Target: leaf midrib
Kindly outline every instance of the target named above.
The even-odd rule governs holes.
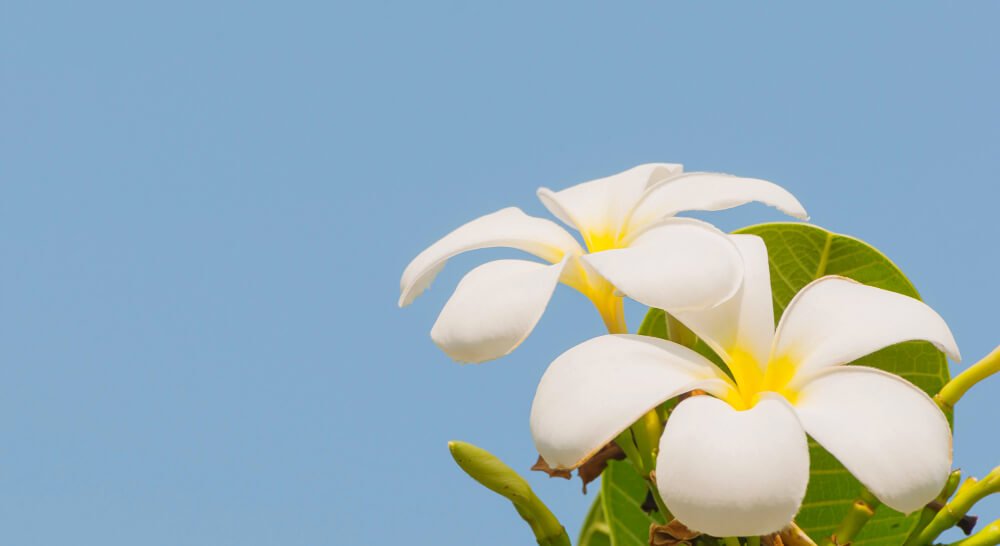
[[[820,260],[813,278],[815,280],[821,278],[825,273],[827,266],[832,245],[833,237],[833,232],[827,232],[825,239],[823,248],[820,255]]]

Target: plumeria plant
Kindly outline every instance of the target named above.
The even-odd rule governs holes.
[[[496,260],[473,269],[459,283],[431,330],[431,338],[452,360],[480,363],[509,354],[531,333],[559,283],[575,288],[592,302],[608,330],[556,356],[538,384],[528,421],[539,457],[533,469],[567,479],[575,469],[585,485],[601,475],[601,488],[579,534],[578,545],[838,545],[853,543],[918,546],[935,543],[943,532],[956,526],[969,535],[954,546],[1000,545],[1000,520],[975,530],[974,504],[1000,489],[1000,466],[979,481],[953,470],[951,421],[955,404],[972,386],[1000,370],[1000,348],[951,379],[947,360],[960,361],[959,349],[944,319],[920,300],[914,287],[890,260],[864,242],[801,222],[762,224],[726,234],[706,222],[676,215],[686,211],[715,211],[760,201],[804,222],[808,217],[800,202],[784,188],[765,180],[704,172],[685,173],[677,164],[648,164],[560,191],[540,189],[537,196],[551,213],[579,234],[581,241],[554,222],[509,208],[475,219],[442,238],[415,257],[402,274],[399,305],[406,306],[424,291],[451,256],[491,246],[520,249],[544,261]],[[449,446],[456,463],[475,480],[509,499],[542,545],[570,545],[569,534],[518,473],[481,448],[454,441]],[[636,334],[630,334],[623,314],[623,296],[650,308]]]

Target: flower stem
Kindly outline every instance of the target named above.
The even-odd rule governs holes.
[[[943,489],[936,499],[922,509],[917,523],[911,531],[903,546],[913,546],[916,544],[920,534],[948,501],[959,485],[961,478],[961,470],[955,470],[950,474],[946,483]]]
[[[723,541],[724,539],[725,546],[741,546],[741,544],[738,537],[724,537]]]
[[[830,546],[845,545],[852,541],[855,537],[874,515],[877,508],[881,506],[881,502],[864,487],[859,496],[852,504],[847,514],[833,533],[821,542],[821,546]]]
[[[647,476],[650,471],[655,470],[655,463],[659,445],[659,440],[664,428],[664,424],[661,420],[657,411],[654,409],[647,413],[634,424],[632,428],[639,454],[642,458],[642,465]]]
[[[672,514],[666,506],[659,492],[657,485],[653,479],[647,479],[647,483],[652,497],[657,506],[657,508],[663,516],[665,521],[669,523],[673,518]]]
[[[943,532],[958,523],[975,504],[980,500],[991,494],[1000,492],[1000,465],[991,471],[983,480],[978,481],[974,478],[970,477],[959,487],[955,497],[942,508],[922,531],[915,542],[920,545],[930,544]]]
[[[995,546],[1000,544],[1000,518],[982,529],[975,534],[962,540],[953,543],[948,546]]]
[[[640,474],[642,474],[643,459],[639,452],[633,439],[633,434],[632,429],[626,429],[615,439],[615,443],[625,452],[627,458]]]
[[[655,465],[655,453],[650,457],[645,457],[643,453],[636,445],[637,441],[632,441],[640,432],[641,424],[652,414],[658,418],[655,411],[649,413],[634,426],[626,430],[615,439],[615,443],[619,445],[626,454],[626,457],[638,474],[644,478],[648,485],[649,491],[665,521],[669,522],[673,517],[663,501],[652,475]]]
[[[760,546],[761,541],[761,537],[759,536],[748,536],[750,537],[746,537],[747,546]]]
[[[978,362],[951,379],[933,399],[944,409],[950,410],[965,393],[973,386],[991,375],[1000,371],[1000,345]]]

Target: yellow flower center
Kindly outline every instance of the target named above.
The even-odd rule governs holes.
[[[795,375],[796,366],[793,360],[787,357],[783,357],[767,362],[765,366],[761,366],[750,352],[738,347],[728,353],[727,364],[732,374],[735,384],[723,399],[737,410],[744,410],[752,408],[759,400],[762,393],[773,392],[782,396],[794,404],[798,394],[790,385]]]

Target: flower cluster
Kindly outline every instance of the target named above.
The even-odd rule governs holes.
[[[544,261],[496,260],[473,269],[459,283],[430,332],[435,343],[456,361],[481,362],[509,354],[531,333],[559,282],[590,298],[609,331],[568,350],[552,362],[539,383],[530,414],[530,430],[539,454],[552,470],[573,470],[667,401],[681,397],[654,438],[655,488],[667,510],[690,530],[720,537],[769,535],[789,526],[802,504],[810,472],[807,434],[830,452],[882,503],[905,514],[919,509],[939,495],[951,471],[952,445],[950,425],[935,400],[901,377],[870,367],[844,365],[893,344],[915,340],[927,341],[957,361],[960,353],[945,320],[919,300],[836,276],[818,278],[795,295],[775,326],[768,252],[763,240],[753,235],[727,235],[706,222],[675,216],[683,211],[714,211],[761,201],[799,219],[808,219],[805,210],[790,193],[769,181],[712,173],[684,173],[678,164],[649,164],[556,192],[543,188],[537,194],[549,212],[579,233],[583,243],[554,222],[509,207],[467,223],[424,250],[407,266],[401,280],[399,306],[406,306],[427,288],[448,259],[462,252],[489,247],[509,247],[527,252]],[[704,341],[723,366],[686,346],[659,338],[627,334],[622,297],[665,311]]]

